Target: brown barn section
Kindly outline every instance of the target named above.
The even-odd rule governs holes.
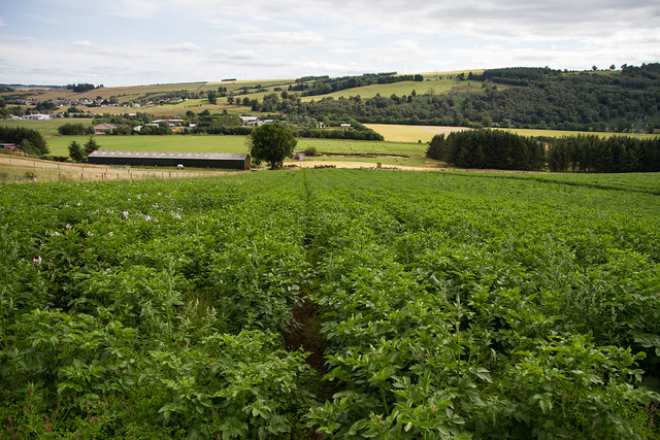
[[[212,168],[245,170],[250,169],[251,159],[248,154],[208,153],[152,152],[128,151],[110,151],[96,150],[88,156],[88,161],[93,164],[108,165],[154,166],[175,167],[181,165],[185,167],[200,168]]]

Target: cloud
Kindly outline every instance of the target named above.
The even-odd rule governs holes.
[[[325,39],[323,36],[310,31],[303,32],[259,32],[235,34],[228,37],[225,40],[230,43],[247,46],[252,46],[263,47],[261,46],[278,47],[305,46],[324,43]]]
[[[190,42],[176,44],[170,45],[165,47],[165,50],[169,52],[198,52],[203,50],[203,48],[194,43]]]
[[[99,76],[105,85],[186,81],[227,77],[258,79],[324,74],[340,76],[378,71],[398,71],[408,73],[520,65],[535,65],[574,69],[660,61],[660,4],[655,0],[539,0],[463,0],[459,2],[418,0],[308,0],[302,7],[299,0],[232,2],[213,0],[116,0],[108,4],[75,0],[40,0],[42,7],[36,10],[19,1],[0,13],[0,55],[4,61],[0,82],[40,82],[34,77],[46,78],[49,69],[57,79],[42,80],[47,83],[88,81]],[[65,23],[77,23],[65,29]]]
[[[231,66],[231,65],[261,67],[279,67],[288,63],[281,59],[264,57],[251,50],[228,51],[224,50],[216,50],[211,53],[209,58],[213,62]]]
[[[163,1],[143,0],[116,0],[109,5],[104,3],[102,7],[108,7],[111,15],[127,18],[138,19],[146,19],[151,18],[167,6],[167,2]]]

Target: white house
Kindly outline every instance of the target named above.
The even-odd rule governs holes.
[[[30,114],[22,117],[23,120],[50,120],[50,115],[44,114]]]
[[[240,116],[241,119],[243,123],[244,124],[249,126],[254,125],[258,125],[258,118],[253,116]]]

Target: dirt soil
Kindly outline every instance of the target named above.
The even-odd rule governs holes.
[[[295,350],[301,348],[310,354],[306,360],[310,366],[322,375],[327,372],[324,359],[324,347],[323,340],[320,334],[320,325],[315,318],[316,308],[312,303],[305,301],[301,304],[293,307],[293,314],[294,322],[291,324],[282,332],[284,339],[285,346],[290,350]]]

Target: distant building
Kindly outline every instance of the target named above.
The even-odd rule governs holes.
[[[122,151],[116,151],[96,150],[88,156],[88,161],[93,164],[110,165],[151,166],[176,167],[182,165],[187,168],[208,168],[231,169],[248,170],[251,165],[251,157],[247,154],[207,153],[158,152]]]
[[[177,124],[179,125],[184,122],[183,121],[182,119],[158,119],[153,121],[153,122],[157,127],[162,122],[166,123],[170,128],[174,128]],[[146,124],[149,125],[151,124]]]
[[[241,121],[242,119],[243,124],[250,126],[258,125],[259,120],[257,117],[251,116],[240,116]]]
[[[49,120],[51,119],[50,115],[44,114],[30,114],[22,117],[23,120]]]
[[[105,124],[100,124],[94,127],[95,133],[98,134],[104,134],[108,131],[116,130],[117,126],[116,125],[107,123],[103,123]]]

